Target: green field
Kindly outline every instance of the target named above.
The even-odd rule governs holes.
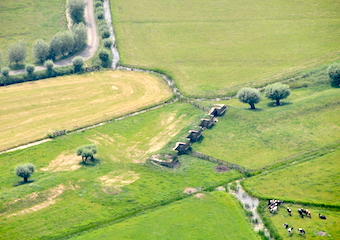
[[[250,223],[246,221],[245,215],[238,202],[229,194],[222,192],[211,192],[199,198],[191,197],[175,203],[157,209],[153,211],[148,211],[137,217],[131,218],[124,221],[83,234],[78,237],[72,239],[148,239],[203,239],[208,240],[223,239],[227,240],[242,239],[248,240],[255,239],[260,239],[255,232],[250,229]]]
[[[245,188],[249,190],[256,196],[269,199],[281,199],[287,201],[322,205],[323,204],[331,206],[340,206],[340,177],[339,172],[340,166],[339,162],[340,156],[340,150],[338,148],[332,152],[317,158],[305,162],[292,164],[285,168],[256,176],[244,181]]]
[[[2,66],[8,65],[7,58],[7,50],[8,46],[21,40],[24,40],[27,44],[27,61],[32,63],[36,61],[33,57],[32,52],[32,45],[37,39],[42,38],[45,42],[49,42],[52,37],[58,32],[67,29],[67,24],[65,8],[66,4],[65,0],[56,0],[52,1],[38,0],[18,0],[14,1],[0,1],[0,22],[1,20],[0,29],[0,50],[3,55],[3,62]]]
[[[162,69],[174,78],[183,94],[191,96],[210,96],[234,94],[242,86],[257,86],[294,73],[303,69],[329,62],[339,57],[339,34],[337,30],[340,25],[340,3],[336,0],[316,1],[318,0],[296,1],[275,0],[249,1],[214,0],[201,2],[190,0],[183,1],[177,0],[170,1],[134,0],[129,1],[119,0],[111,0],[111,7],[122,63],[140,67]]]
[[[265,213],[265,218],[272,222],[273,226],[276,228],[279,235],[283,240],[294,240],[303,239],[310,240],[308,239],[319,240],[335,240],[340,238],[340,229],[338,226],[340,219],[340,214],[339,210],[327,208],[323,208],[311,206],[294,205],[290,204],[285,204],[284,207],[280,208],[278,213],[274,215],[269,213],[268,210]],[[307,208],[311,211],[312,218],[306,217],[302,218],[298,216],[297,210],[302,207]],[[288,234],[287,229],[283,228],[283,223],[287,223],[290,227],[294,227],[292,236]],[[306,232],[305,236],[298,235],[297,228],[303,228]],[[290,207],[292,211],[292,216],[288,215],[285,207]],[[328,218],[324,221],[318,217],[319,213],[324,215]]]
[[[326,87],[311,87],[292,90],[291,95],[283,101],[283,106],[277,107],[272,107],[272,102],[264,98],[257,106],[258,111],[250,111],[248,104],[241,103],[236,99],[223,102],[229,106],[229,110],[212,129],[204,132],[204,140],[199,144],[193,145],[193,150],[252,169],[256,169],[260,168],[294,158],[301,154],[333,143],[339,140],[340,130],[340,106],[335,99],[338,99],[338,89]]]
[[[0,112],[1,117],[0,122],[1,127],[0,134],[2,137],[0,141],[0,150],[2,150],[46,137],[48,131],[58,131],[63,129],[72,130],[101,122],[158,104],[168,100],[172,97],[171,89],[167,86],[163,79],[151,74],[143,73],[137,73],[122,71],[107,71],[105,72],[100,72],[60,77],[37,81],[11,85],[0,88],[0,101],[2,105]]]
[[[163,201],[171,201],[188,196],[182,192],[188,188],[217,186],[241,177],[240,173],[233,171],[218,173],[213,169],[214,164],[187,156],[180,157],[181,165],[177,170],[168,170],[157,167],[150,163],[143,164],[150,154],[158,151],[172,138],[180,133],[181,129],[189,125],[200,111],[187,104],[173,104],[159,109],[83,132],[63,136],[46,143],[26,149],[0,155],[2,166],[0,197],[0,238],[7,239],[34,239],[42,237],[49,239],[54,236],[58,239],[63,235],[67,235],[72,233],[82,231],[90,225],[98,226],[114,220],[131,212],[156,206]],[[16,186],[20,180],[12,171],[17,164],[31,162],[36,165],[37,171],[32,177],[33,182],[25,185]],[[93,164],[81,165],[81,159],[74,154],[77,147],[89,143],[94,143],[98,145],[97,161]]]

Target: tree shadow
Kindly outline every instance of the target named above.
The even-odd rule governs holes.
[[[84,166],[93,167],[100,163],[101,162],[100,159],[94,158],[91,160],[87,160],[86,162],[82,161],[79,162],[80,165]]]
[[[29,180],[26,182],[25,183],[22,179],[21,181],[17,181],[17,182],[13,184],[13,187],[15,187],[27,184],[34,182],[34,180]]]
[[[280,107],[293,104],[294,103],[288,102],[281,102],[281,104],[280,105],[276,105],[276,102],[269,102],[268,104],[267,102],[267,107]]]
[[[245,110],[259,112],[264,110],[260,108],[253,109],[249,108],[245,108]]]

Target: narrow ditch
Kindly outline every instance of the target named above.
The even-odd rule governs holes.
[[[259,199],[253,197],[248,194],[243,188],[240,183],[240,179],[235,182],[236,184],[236,189],[232,190],[231,186],[232,182],[228,184],[229,193],[230,193],[236,197],[238,201],[242,204],[243,208],[247,211],[250,211],[252,214],[251,218],[250,216],[251,223],[253,227],[256,232],[263,231],[264,235],[270,240],[274,240],[274,238],[272,238],[271,239],[269,230],[265,227],[261,217],[257,212],[257,208],[259,204]]]

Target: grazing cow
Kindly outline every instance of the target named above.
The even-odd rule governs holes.
[[[298,209],[298,212],[301,218],[304,218],[303,211],[305,209]]]
[[[307,216],[311,218],[311,212],[307,209],[305,209],[304,212],[306,215]]]
[[[300,234],[305,235],[306,232],[304,232],[306,231],[301,228],[298,228],[299,235]]]
[[[278,209],[278,207],[276,206],[272,206],[274,207],[270,208],[270,212],[272,213],[276,213]]]
[[[295,228],[292,227],[290,228],[288,228],[287,232],[288,230],[288,234],[292,234],[292,230]]]
[[[326,216],[322,215],[319,213],[319,218],[322,219],[326,219]]]
[[[288,207],[287,206],[287,211],[290,216],[291,216],[292,210]]]
[[[284,228],[288,229],[289,225],[285,223],[283,225]]]

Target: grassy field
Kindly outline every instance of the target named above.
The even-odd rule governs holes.
[[[15,1],[0,1],[0,22],[1,20],[0,29],[0,50],[3,54],[3,58],[4,62],[2,66],[8,65],[7,58],[7,50],[8,46],[21,40],[24,40],[27,44],[27,61],[32,63],[37,60],[33,59],[32,50],[32,45],[37,39],[41,38],[48,43],[52,37],[58,32],[67,29],[67,24],[65,8],[66,2],[65,0],[56,0],[52,1],[38,0],[17,0]]]
[[[60,130],[65,129],[70,130],[111,119],[115,117],[136,111],[165,101],[171,98],[172,92],[162,79],[150,74],[119,71],[109,71],[105,72],[99,72],[82,75],[74,75],[12,85],[0,88],[0,100],[2,104],[0,111],[1,118],[0,123],[1,127],[0,134],[2,137],[0,141],[0,150],[29,142],[46,137],[46,133],[50,130]]]
[[[246,219],[244,213],[236,199],[224,192],[212,192],[198,198],[194,197],[185,199],[152,211],[148,211],[137,217],[131,218],[123,222],[121,222],[89,232],[72,239],[153,239],[213,239],[239,239],[260,239],[251,228],[249,223]]]
[[[242,86],[253,85],[257,86],[310,67],[331,61],[339,57],[339,34],[337,30],[340,25],[339,11],[340,5],[337,0],[325,0],[321,2],[316,0],[296,1],[273,0],[251,1],[229,1],[216,0],[201,2],[190,0],[159,1],[143,0],[126,1],[122,0],[111,0],[111,7],[122,63],[147,68],[161,68],[173,77],[183,94],[193,96],[211,96],[233,94]]]
[[[339,140],[340,128],[340,106],[337,101],[338,97],[338,89],[319,86],[292,90],[291,95],[283,101],[283,106],[277,107],[273,107],[272,102],[264,98],[257,106],[258,111],[250,111],[248,104],[241,103],[236,99],[223,102],[229,106],[229,110],[212,129],[204,132],[204,140],[199,144],[192,145],[194,150],[252,169],[256,169],[260,168],[296,157],[300,154],[334,143]]]
[[[265,217],[270,221],[276,229],[281,239],[288,240],[306,239],[307,240],[311,239],[320,240],[335,240],[340,238],[340,229],[338,226],[340,219],[340,212],[334,209],[309,206],[295,205],[290,204],[286,204],[281,208],[279,209],[278,213],[274,215],[269,213],[267,209],[265,212]],[[312,218],[306,217],[302,218],[298,216],[297,210],[302,207],[307,208],[311,211]],[[287,229],[283,228],[283,223],[287,223],[290,227],[294,227],[292,236],[288,234]],[[303,228],[306,232],[305,236],[298,235],[297,228]],[[292,216],[288,215],[286,210],[284,207],[290,207],[292,210]],[[319,213],[324,215],[328,218],[324,221],[318,217]]]
[[[317,158],[297,164],[292,164],[288,167],[268,173],[266,173],[256,176],[244,181],[244,185],[253,195],[271,199],[281,199],[287,201],[314,204],[336,206],[340,207],[340,181],[339,170],[340,166],[339,162],[340,156],[340,152],[339,148],[332,152]]]
[[[0,182],[0,239],[34,239],[42,237],[48,239],[54,236],[58,239],[63,235],[80,231],[92,226],[100,226],[105,223],[112,221],[128,213],[142,209],[156,206],[163,201],[175,201],[178,197],[182,198],[187,195],[182,192],[189,187],[194,188],[216,186],[243,176],[235,171],[218,173],[213,169],[214,164],[187,156],[180,157],[181,165],[177,170],[168,170],[157,167],[150,163],[144,164],[145,160],[150,154],[159,150],[171,139],[180,133],[181,129],[190,124],[200,111],[187,104],[176,103],[143,114],[107,124],[90,130],[60,137],[46,143],[26,149],[0,155],[2,166]],[[32,177],[33,183],[17,186],[20,180],[13,172],[15,165],[25,162],[31,162],[36,165],[37,171]],[[77,147],[89,143],[94,143],[98,145],[98,152],[95,163],[81,164],[81,159],[74,154]]]

